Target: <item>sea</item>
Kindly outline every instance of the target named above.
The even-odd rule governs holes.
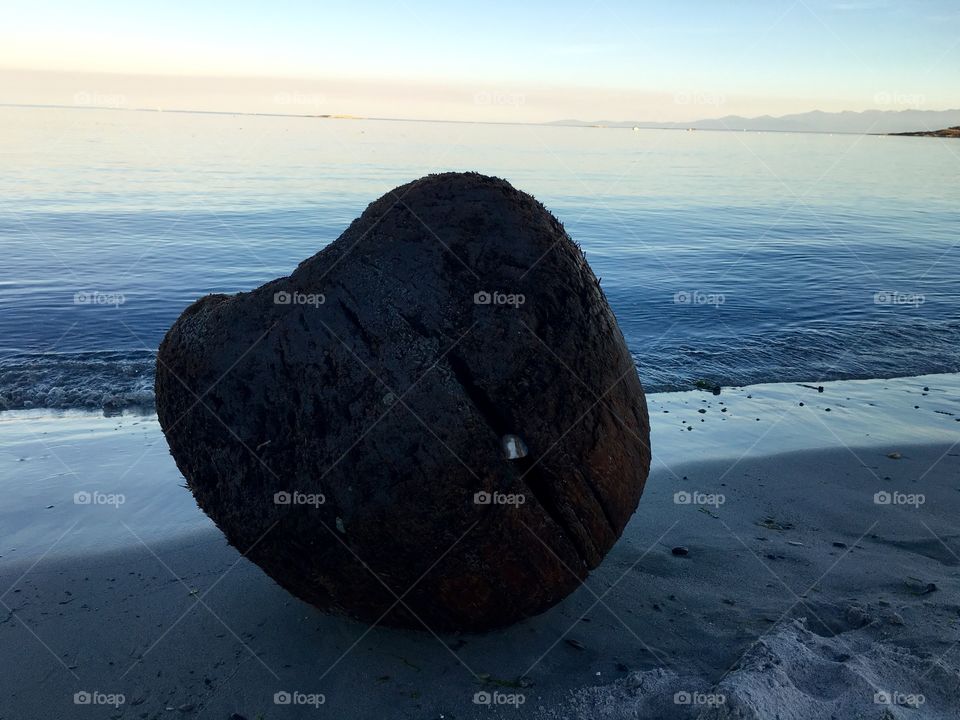
[[[332,241],[376,198],[398,185],[432,172],[473,170],[504,178],[546,204],[584,251],[611,304],[647,392],[774,382],[880,378],[960,371],[960,140],[862,135],[701,131],[352,119],[75,108],[0,107],[0,410],[35,408],[152,412],[155,354],[163,335],[186,306],[204,294],[246,291],[284,274]]]

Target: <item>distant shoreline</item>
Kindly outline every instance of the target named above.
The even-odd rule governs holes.
[[[533,122],[437,119],[361,116],[334,113],[314,114],[186,109],[56,104],[0,103],[0,108],[55,109],[90,111],[114,111],[229,116],[288,118],[332,120],[359,120],[385,122],[399,122],[515,126],[592,129],[631,131],[667,130],[681,132],[694,132],[711,133],[715,132],[781,134],[873,136],[913,136],[930,134],[913,132],[893,133],[844,130],[817,130],[734,127],[694,127],[699,121],[693,121],[689,126],[672,123],[661,125],[621,123],[588,123],[580,121],[555,121]]]
[[[891,133],[889,134],[895,136],[914,137],[939,137],[960,138],[960,126],[957,126],[934,131],[919,131],[909,132]]]

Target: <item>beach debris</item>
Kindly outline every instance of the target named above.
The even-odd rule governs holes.
[[[939,589],[935,583],[931,582],[926,582],[914,577],[908,577],[905,582],[909,591],[915,595],[921,596],[933,593]]]
[[[865,626],[871,623],[873,619],[867,610],[858,604],[853,604],[844,609],[844,617],[846,622],[850,629],[857,629]]]
[[[757,523],[760,526],[771,530],[784,531],[794,528],[792,524],[788,522],[781,523],[772,517],[767,517]]]
[[[891,452],[886,455],[887,458],[896,460],[901,458],[902,457],[901,453],[897,452]]]
[[[513,688],[528,688],[533,686],[534,682],[529,676],[520,676],[514,679],[506,679],[498,678],[489,673],[477,673],[477,678],[485,685],[492,685],[500,687]]]
[[[689,556],[689,549],[684,546],[676,546],[671,549],[671,553],[675,556]]]
[[[712,381],[704,379],[699,379],[694,382],[694,386],[698,389],[709,391],[715,396],[719,396],[721,393],[721,386],[718,384]]]
[[[641,384],[618,324],[583,254],[544,205],[501,180],[473,173],[445,173],[425,177],[391,191],[373,203],[333,242],[285,276],[247,293],[208,295],[189,306],[166,334],[158,353],[155,388],[158,419],[177,465],[198,503],[237,549],[293,594],[323,610],[344,613],[364,621],[421,629],[420,616],[436,631],[483,631],[538,614],[577,589],[615,543],[639,503],[650,465],[648,414]],[[399,604],[392,589],[409,589]]]

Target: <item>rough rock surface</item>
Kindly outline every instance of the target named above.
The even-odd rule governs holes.
[[[612,547],[637,506],[649,468],[649,426],[644,395],[629,352],[596,278],[563,227],[540,203],[502,180],[473,173],[432,175],[397,188],[370,205],[335,242],[299,265],[293,273],[245,294],[205,296],[187,308],[166,335],[159,349],[156,388],[158,416],[173,455],[201,507],[239,550],[295,595],[322,608],[371,622],[443,630],[484,630],[539,613],[572,592]]]

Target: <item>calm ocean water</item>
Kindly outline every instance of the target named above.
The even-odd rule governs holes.
[[[430,172],[471,169],[503,177],[544,202],[583,247],[617,315],[647,391],[689,388],[698,379],[729,385],[774,381],[885,377],[960,370],[960,188],[960,142],[921,138],[626,130],[17,108],[0,108],[0,408],[151,406],[154,353],[164,333],[186,305],[205,293],[247,290],[284,273],[334,239],[373,199],[397,185]]]

